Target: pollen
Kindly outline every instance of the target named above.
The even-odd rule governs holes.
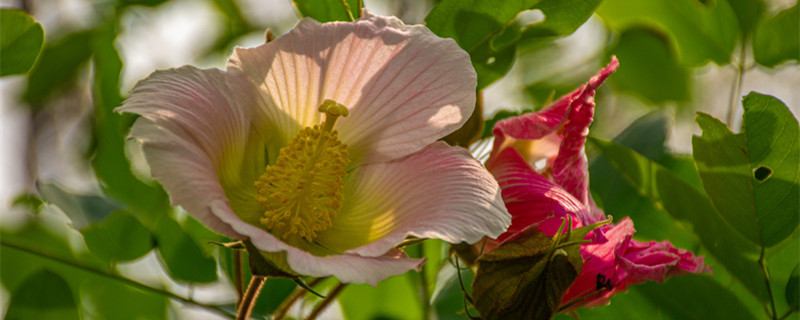
[[[256,200],[266,209],[260,220],[261,224],[274,235],[284,239],[294,235],[301,237],[310,242],[317,237],[318,232],[331,228],[334,219],[343,202],[343,180],[346,174],[345,168],[349,162],[347,146],[339,140],[337,131],[332,129],[337,117],[347,115],[347,110],[344,106],[327,99],[320,107],[320,111],[326,114],[325,124],[304,128],[280,151],[276,163],[267,166],[265,172],[255,183],[257,191]]]

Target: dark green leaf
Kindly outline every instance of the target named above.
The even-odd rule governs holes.
[[[744,100],[745,113],[742,134],[733,134],[724,123],[708,115],[700,113],[696,121],[704,131],[701,137],[693,136],[693,147],[695,160],[706,191],[720,213],[733,227],[755,243],[769,247],[774,245],[786,238],[797,228],[800,215],[800,166],[800,126],[783,103],[774,97],[751,93]]]
[[[121,5],[124,6],[137,5],[152,6],[156,6],[164,3],[168,0],[120,0]]]
[[[764,5],[763,0],[728,0],[733,10],[737,17],[738,23],[740,30],[744,35],[748,35],[751,33],[756,22],[761,16],[764,10]]]
[[[13,292],[5,319],[10,320],[16,320],[39,319],[45,320],[49,319],[58,320],[79,319],[78,311],[74,297],[70,288],[66,281],[59,275],[48,270],[43,270],[31,275]]]
[[[300,12],[303,17],[310,17],[320,22],[339,21],[348,21],[350,20],[343,5],[342,0],[293,0],[294,4]],[[360,15],[357,8],[358,2],[360,0],[347,0],[352,16],[357,19]]]
[[[346,319],[353,320],[374,320],[378,319],[407,320],[423,319],[423,310],[417,290],[415,275],[411,271],[403,275],[392,277],[378,283],[375,287],[365,284],[352,284],[347,286],[341,294],[339,300]]]
[[[536,37],[558,37],[571,34],[577,30],[590,17],[601,2],[601,0],[543,0],[534,7],[544,12],[545,17],[545,21],[530,26],[525,29],[523,33],[523,38]]]
[[[134,260],[142,256],[151,250],[154,246],[154,239],[149,230],[142,225],[138,220],[129,213],[124,211],[118,211],[100,223],[96,223],[81,231],[84,237],[85,242],[92,253],[100,259],[118,262]]]
[[[130,119],[113,111],[123,101],[120,95],[119,80],[122,64],[113,42],[116,36],[116,31],[114,23],[109,23],[98,28],[91,44],[94,54],[94,79],[93,94],[95,105],[95,119],[94,136],[96,140],[95,153],[92,162],[93,167],[104,188],[108,195],[127,204],[140,221],[152,231],[158,218],[167,213],[169,207],[167,196],[160,187],[149,186],[136,178],[131,171],[129,163],[125,156],[124,140],[126,132],[131,123]]]
[[[536,229],[531,229],[524,234],[505,242],[490,252],[483,254],[477,261],[478,269],[472,286],[473,302],[484,319],[549,319],[556,313],[560,305],[562,296],[581,271],[583,261],[580,251],[580,245],[586,234],[598,226],[598,224],[571,230],[567,221],[561,226],[570,231],[565,235],[561,235],[561,229],[551,238]]]
[[[103,319],[126,320],[153,319],[168,319],[168,309],[169,301],[163,296],[140,290],[108,279],[97,277],[93,277],[86,280],[81,287],[82,298],[87,306],[83,315],[83,319]]]
[[[716,258],[722,263],[725,268],[762,302],[769,300],[765,285],[760,276],[761,272],[757,261],[761,248],[745,238],[725,221],[705,194],[695,188],[660,165],[623,146],[591,137],[588,142],[597,147],[599,151],[628,182],[636,188],[637,193],[649,199],[662,208],[673,218],[686,228],[692,231],[693,236]]]
[[[96,196],[88,196],[72,194],[62,189],[58,185],[41,182],[37,182],[36,186],[42,199],[47,202],[56,205],[70,217],[76,229],[82,229],[92,224],[103,220],[113,212],[121,208],[119,205],[104,198]]]
[[[695,319],[699,320],[710,319],[756,319],[752,312],[746,308],[737,296],[730,292],[730,290],[706,275],[683,275],[678,277],[671,278],[661,284],[650,282],[640,285],[637,291],[674,319]]]
[[[683,101],[689,98],[689,70],[677,63],[674,51],[660,34],[644,29],[631,29],[622,33],[616,46],[610,50],[611,54],[616,55],[621,62],[621,67],[611,80],[619,90],[632,92],[645,100],[655,104],[659,104],[669,101]]]
[[[629,0],[604,0],[596,11],[609,27],[619,32],[635,26],[655,29],[668,36],[671,47],[676,48],[680,62],[687,66],[696,66],[702,64],[708,60],[721,64],[727,63],[738,39],[738,33],[736,17],[728,2],[723,0],[715,1],[679,0],[653,0],[649,1]]]
[[[198,245],[180,226],[176,221],[168,217],[163,217],[159,222],[155,231],[155,235],[161,260],[172,278],[179,281],[194,282],[199,282],[203,283],[217,280],[216,268],[216,264],[213,258],[209,257],[205,253]]]
[[[800,264],[798,264],[793,270],[785,288],[785,293],[786,299],[788,306],[797,309],[800,305]]]
[[[22,10],[10,9],[0,9],[0,76],[25,73],[33,66],[42,49],[44,41],[44,32],[42,26]]]
[[[90,44],[91,34],[90,30],[84,32],[72,33],[54,43],[47,43],[44,48],[40,56],[38,61],[30,72],[26,91],[23,98],[30,104],[35,107],[41,104],[41,102],[55,91],[69,85],[81,66],[90,58],[91,54]]]
[[[793,7],[785,10],[773,17],[762,20],[756,27],[753,37],[753,49],[756,62],[768,67],[772,67],[786,60],[800,60],[800,18],[800,10],[797,4]]]

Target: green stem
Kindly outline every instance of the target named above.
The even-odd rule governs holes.
[[[340,0],[344,8],[346,14],[349,20],[350,21],[354,21],[355,19],[351,11],[351,9],[348,3],[347,4],[347,0]]]
[[[777,320],[783,320],[787,318],[794,312],[798,311],[798,306],[796,305],[791,308],[782,316]]]
[[[760,257],[758,263],[760,267],[762,272],[762,276],[765,282],[766,288],[768,293],[771,306],[772,319],[776,320],[778,319],[777,312],[775,304],[775,300],[771,289],[771,285],[769,280],[769,276],[765,261],[766,259],[765,253],[766,249],[762,244]]]
[[[738,65],[733,65],[736,69],[737,73],[735,80],[733,89],[731,91],[731,96],[729,106],[727,119],[727,123],[729,127],[733,128],[735,115],[735,111],[738,105],[738,102],[741,96],[742,85],[745,71],[746,53],[747,44],[747,40],[744,35],[741,40],[741,45]]]
[[[22,252],[57,262],[100,276],[118,281],[130,286],[149,292],[164,296],[171,299],[176,300],[185,304],[189,304],[207,309],[220,315],[229,318],[233,320],[234,316],[220,307],[203,304],[183,297],[167,291],[151,287],[130,279],[122,277],[112,274],[62,258],[53,256],[36,250],[19,245],[7,242],[0,239],[0,245],[10,248],[18,250]]]
[[[259,295],[265,283],[266,277],[261,276],[253,275],[243,298],[241,302],[238,306],[236,320],[246,320],[250,319],[251,314],[257,298]]]
[[[347,284],[343,283],[339,283],[335,288],[331,290],[328,294],[312,311],[305,320],[313,320],[317,318],[333,301],[338,295],[346,286]]]
[[[298,286],[287,299],[285,299],[272,315],[272,320],[280,320],[284,318],[293,304],[299,299],[303,297],[308,291],[304,288]],[[307,284],[309,287],[313,287],[325,278],[315,278]]]

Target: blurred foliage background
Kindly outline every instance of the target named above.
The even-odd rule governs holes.
[[[465,135],[452,141],[466,146],[500,118],[539,108],[582,84],[615,54],[622,66],[598,92],[596,118],[588,146],[593,198],[616,220],[631,215],[641,240],[669,240],[677,246],[705,256],[715,275],[677,277],[662,284],[645,283],[613,298],[610,305],[577,312],[584,319],[796,319],[800,302],[800,259],[798,165],[798,134],[796,115],[800,113],[800,12],[794,0],[530,0],[508,1],[470,0],[365,0],[365,7],[379,14],[397,16],[408,24],[423,23],[439,35],[453,39],[470,54],[478,75],[482,106]],[[338,0],[26,0],[2,2],[0,56],[2,123],[0,127],[0,240],[0,299],[5,319],[91,319],[232,318],[236,296],[234,269],[237,255],[207,242],[225,240],[169,204],[167,195],[149,176],[138,145],[124,139],[134,118],[113,112],[136,82],[155,70],[188,64],[223,68],[233,47],[261,45],[267,28],[277,35],[287,32],[303,15],[326,21],[347,19]],[[407,248],[409,255],[429,257],[423,271],[391,278],[374,287],[350,284],[323,317],[355,319],[468,319],[446,243],[428,241]],[[771,105],[772,125],[789,129],[777,136],[749,135],[751,153],[764,146],[777,150],[785,161],[771,168],[778,184],[774,190],[789,190],[786,200],[756,199],[757,203],[738,203],[729,195],[740,189],[715,175],[715,164],[726,161],[708,146],[707,134],[727,137],[747,126],[757,126],[761,115],[746,116],[745,110],[760,110]],[[292,281],[270,278],[255,310],[257,317],[273,314],[296,286]],[[783,223],[775,227],[759,218],[739,223],[736,217],[744,206],[777,206]],[[289,311],[289,315],[307,314],[320,299],[309,295]],[[325,293],[337,284],[334,279],[313,282],[315,290]],[[760,242],[747,237],[751,233],[770,235]],[[471,271],[462,270],[464,284],[471,284]],[[753,94],[742,100],[751,90],[778,98]]]

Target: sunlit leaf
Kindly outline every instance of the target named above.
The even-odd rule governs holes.
[[[92,253],[100,259],[118,262],[133,260],[142,256],[151,250],[154,246],[154,239],[149,230],[142,225],[138,220],[129,213],[124,211],[118,211],[102,222],[94,224],[85,229],[81,230],[85,242]]]
[[[683,227],[687,228],[704,248],[724,265],[711,267],[724,267],[750,291],[755,297],[764,302],[769,300],[765,285],[760,276],[761,272],[757,262],[760,252],[760,248],[744,237],[725,221],[705,194],[658,164],[627,148],[611,142],[590,138],[589,141],[637,191],[641,195],[649,199],[663,208],[674,219],[679,221]]]
[[[415,283],[415,276],[409,272],[401,276],[392,277],[378,283],[376,287],[365,284],[352,284],[347,286],[341,294],[339,300],[347,320],[365,320],[380,319],[407,320],[422,319],[423,310]]]
[[[46,43],[37,62],[30,71],[26,90],[23,98],[34,107],[38,107],[44,99],[51,95],[55,91],[69,85],[81,67],[91,56],[90,40],[92,31],[85,31],[70,34],[54,43]]]
[[[42,49],[44,41],[44,31],[41,25],[22,10],[10,9],[0,9],[0,76],[25,73],[33,66]]]
[[[349,21],[345,8],[341,0],[292,0],[302,16],[306,17],[310,17],[320,22],[339,21]],[[360,16],[360,12],[357,11],[358,0],[347,0],[351,13],[356,20]]]
[[[629,29],[621,34],[617,45],[610,49],[610,53],[617,56],[621,63],[621,67],[611,80],[618,89],[631,92],[649,102],[659,104],[669,101],[684,101],[689,99],[689,70],[677,63],[674,51],[661,35],[645,29]]]
[[[31,275],[13,292],[5,319],[10,320],[21,320],[34,319],[49,320],[47,319],[60,320],[79,319],[78,311],[73,293],[65,280],[59,275],[48,270],[43,270]]]
[[[773,246],[787,237],[797,228],[800,215],[800,166],[800,127],[786,106],[774,97],[751,93],[743,101],[745,112],[742,133],[733,134],[724,123],[706,114],[699,113],[697,120],[704,134],[692,138],[694,156],[705,189],[716,207],[729,224],[753,242],[760,245]]]
[[[800,60],[800,19],[797,17],[800,16],[800,6],[796,5],[779,13],[775,16],[762,20],[756,27],[755,33],[753,35],[753,50],[756,62],[765,66],[772,67],[784,61],[791,60]]]
[[[668,36],[671,47],[676,48],[680,62],[687,66],[696,66],[710,60],[720,64],[727,63],[738,39],[738,31],[736,17],[728,2],[723,0],[715,1],[679,0],[653,0],[649,1],[629,0],[604,0],[597,9],[598,14],[612,30],[621,32],[634,26],[652,28]]]
[[[180,281],[205,283],[217,280],[216,268],[216,264],[213,258],[209,257],[205,253],[191,237],[184,231],[176,221],[168,217],[163,217],[159,222],[156,228],[155,233],[159,255],[169,274],[174,279]]]
[[[37,182],[36,186],[43,200],[57,206],[69,216],[76,229],[82,229],[94,223],[102,221],[113,212],[121,208],[119,205],[105,198],[97,196],[77,195],[64,190],[57,185],[44,182]]]

